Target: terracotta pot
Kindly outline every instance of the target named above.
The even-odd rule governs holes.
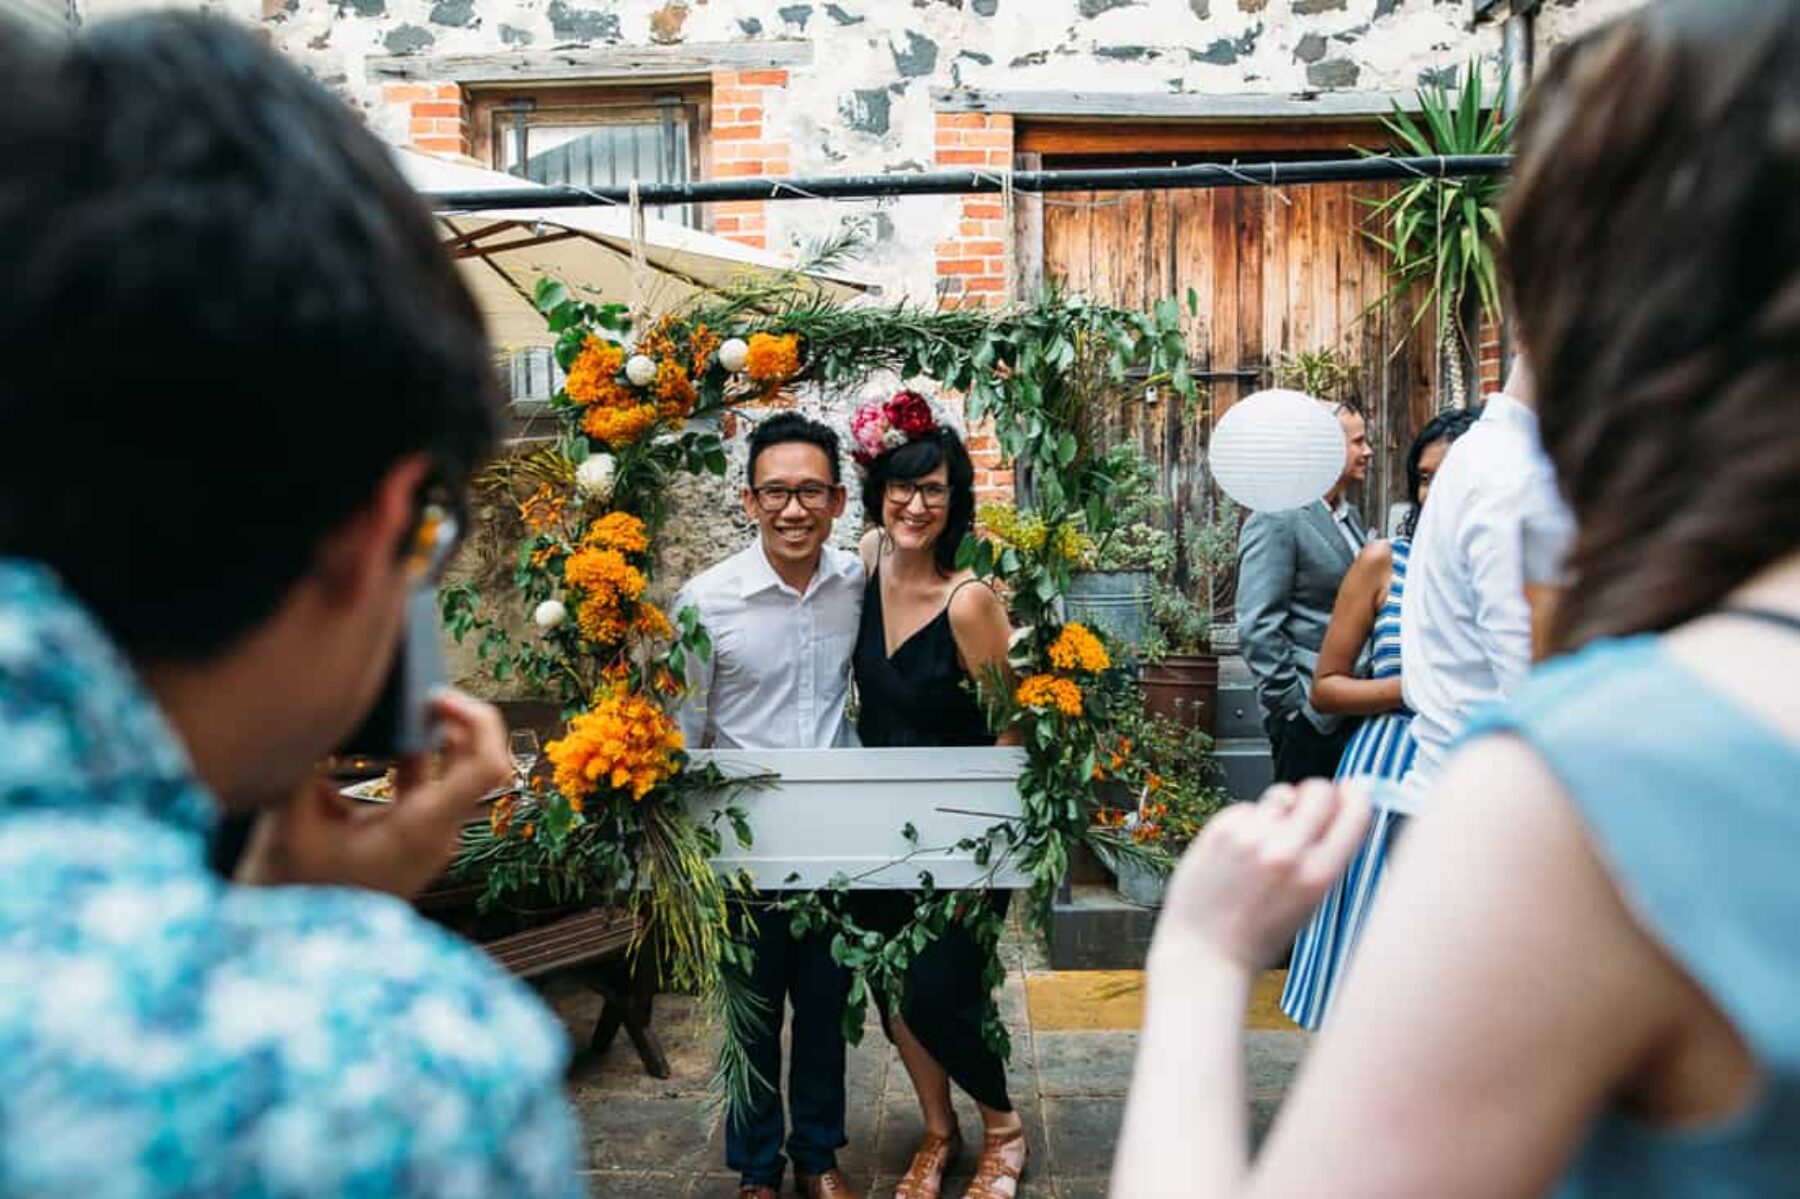
[[[1142,665],[1140,679],[1146,711],[1213,735],[1218,703],[1219,659],[1215,655],[1169,654],[1157,662]]]

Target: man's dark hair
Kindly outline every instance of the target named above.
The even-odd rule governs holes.
[[[949,497],[945,528],[935,544],[933,554],[937,570],[946,577],[956,571],[955,559],[964,540],[973,531],[975,507],[973,463],[962,441],[954,430],[943,426],[930,435],[883,452],[870,463],[863,481],[863,504],[867,520],[881,528],[887,482],[916,480],[935,470],[941,464],[947,467]]]
[[[379,141],[344,103],[266,46],[253,30],[193,14],[156,14],[100,23],[70,42],[8,38],[0,54],[0,332],[0,553],[51,566],[131,656],[150,661],[208,661],[267,620],[310,565],[319,541],[370,500],[380,479],[403,455],[427,454],[434,484],[458,496],[495,439],[501,396],[479,311],[440,244],[432,220]]]
[[[842,480],[839,437],[831,428],[794,412],[783,412],[764,420],[756,426],[749,437],[746,476],[749,486],[756,486],[756,464],[763,452],[777,445],[791,443],[801,443],[815,446],[824,452],[829,462],[832,484],[839,484]]]

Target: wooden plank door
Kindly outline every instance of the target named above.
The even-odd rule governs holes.
[[[1146,309],[1162,298],[1195,292],[1198,312],[1184,319],[1205,393],[1203,409],[1190,415],[1177,402],[1144,403],[1133,397],[1107,416],[1111,437],[1136,442],[1157,466],[1172,518],[1207,519],[1214,503],[1203,455],[1212,425],[1239,398],[1272,384],[1273,366],[1281,353],[1335,347],[1360,369],[1359,400],[1367,408],[1377,459],[1360,500],[1372,529],[1383,525],[1390,505],[1404,497],[1404,455],[1413,433],[1432,413],[1429,344],[1418,332],[1403,340],[1409,315],[1374,305],[1387,289],[1384,253],[1361,232],[1368,208],[1360,200],[1385,194],[1378,185],[1311,185],[1276,188],[1247,187],[1136,193],[1090,193],[1045,197],[1041,224],[1043,271],[1071,292],[1127,308]]]

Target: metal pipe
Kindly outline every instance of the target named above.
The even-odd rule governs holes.
[[[1412,158],[1371,157],[1351,160],[1282,163],[1198,164],[1186,166],[1013,172],[1010,180],[1013,191],[1027,193],[1221,188],[1249,185],[1278,187],[1314,183],[1369,182],[1504,174],[1512,162],[1509,154]],[[899,174],[780,178],[749,178],[677,183],[643,183],[639,188],[641,204],[649,206],[752,200],[869,199],[915,195],[962,195],[1004,192],[1008,182],[1001,171],[966,170]],[[571,207],[627,203],[629,186],[585,188],[559,184],[550,187],[420,193],[435,210],[491,210]]]
[[[1507,72],[1507,87],[1503,101],[1505,115],[1516,118],[1520,111],[1534,72],[1535,44],[1535,3],[1515,3],[1511,12],[1503,27],[1502,55]]]
[[[1535,15],[1541,0],[1515,0],[1503,29],[1503,60],[1506,67],[1506,95],[1502,98],[1506,117],[1516,119],[1521,111],[1533,77],[1535,62]],[[1517,348],[1512,322],[1503,315],[1500,329],[1502,386],[1511,373]],[[1476,364],[1479,371],[1479,350]]]

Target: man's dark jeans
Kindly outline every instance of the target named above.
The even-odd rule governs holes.
[[[1317,777],[1328,779],[1334,778],[1344,750],[1355,727],[1355,721],[1345,721],[1334,733],[1320,733],[1303,713],[1290,720],[1284,715],[1269,714],[1265,718],[1265,726],[1271,743],[1275,783],[1296,783],[1304,779]]]
[[[727,1166],[739,1172],[743,1184],[780,1187],[784,1173],[781,1029],[790,1000],[793,1008],[787,1097],[792,1129],[786,1131],[786,1153],[798,1173],[819,1174],[836,1167],[835,1152],[846,1144],[845,1047],[841,1023],[848,991],[848,974],[832,960],[827,939],[812,934],[797,941],[791,934],[787,917],[759,906],[752,943],[756,955],[751,985],[764,1004],[764,1026],[748,1044],[750,1060],[768,1085],[760,1087],[752,1105],[726,1119]]]

